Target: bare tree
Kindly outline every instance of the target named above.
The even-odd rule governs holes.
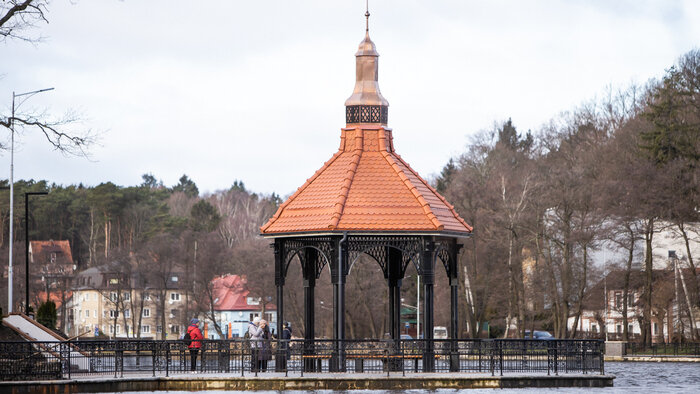
[[[87,156],[86,148],[95,142],[96,134],[89,130],[79,130],[75,127],[79,124],[80,118],[75,112],[70,111],[61,117],[53,118],[44,112],[21,111],[19,107],[23,100],[19,99],[15,110],[15,105],[13,101],[13,115],[0,115],[0,126],[19,132],[32,129],[39,130],[54,149],[69,155]],[[40,24],[49,22],[46,18],[48,0],[5,0],[0,3],[0,42],[4,42],[8,39],[15,39],[33,43],[41,41],[42,37],[31,34]],[[0,148],[7,149],[3,145]]]
[[[35,36],[31,35],[30,31],[35,29],[40,23],[48,23],[46,15],[49,0],[5,0],[0,3],[0,42],[4,42],[8,39],[16,39],[29,42],[36,42],[41,40],[41,36]]]

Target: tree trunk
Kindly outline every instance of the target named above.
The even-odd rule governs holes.
[[[622,313],[623,325],[623,341],[629,341],[629,335],[628,328],[629,324],[628,317],[628,305],[630,281],[633,260],[634,254],[634,249],[635,239],[633,230],[629,226],[628,230],[630,235],[630,246],[628,250],[629,251],[626,265],[626,269],[624,275],[624,280]]]
[[[644,235],[645,237],[646,250],[645,257],[645,272],[644,295],[645,302],[643,312],[643,321],[642,338],[645,344],[652,345],[651,317],[652,297],[653,267],[653,261],[652,244],[654,229],[654,219],[647,219],[647,224]]]
[[[474,309],[473,296],[467,266],[466,268],[466,264],[463,268],[464,274],[464,287],[465,291],[467,319],[469,327],[469,331],[472,338],[479,338],[479,331],[475,317]],[[417,335],[421,335],[418,332]]]
[[[583,273],[581,281],[579,285],[579,290],[578,294],[577,307],[571,333],[570,334],[570,338],[575,338],[578,330],[577,326],[581,318],[582,313],[583,309],[583,300],[585,293],[586,287],[588,259],[587,244],[583,244]]]

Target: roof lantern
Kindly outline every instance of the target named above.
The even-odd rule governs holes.
[[[366,32],[364,40],[361,42],[356,53],[356,82],[352,95],[345,101],[346,111],[346,124],[371,123],[386,125],[388,121],[388,111],[389,103],[381,94],[378,83],[378,59],[379,55],[374,44],[370,38],[369,34],[368,21],[370,15],[368,10],[365,14],[366,18]]]

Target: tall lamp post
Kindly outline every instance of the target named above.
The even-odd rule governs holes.
[[[52,90],[55,88],[48,88],[17,94],[13,91],[12,102],[12,108],[10,120],[11,140],[11,151],[10,174],[10,201],[9,246],[8,282],[8,313],[13,312],[13,230],[14,212],[13,208],[14,202],[14,181],[13,177],[14,167],[14,132],[15,110],[21,106],[26,100],[39,93]],[[16,99],[20,97],[25,97],[16,104]]]
[[[34,195],[47,195],[49,192],[24,192],[25,198],[25,313],[29,314],[28,313],[29,307],[29,208],[29,196]],[[47,291],[47,303],[49,300],[49,295]]]

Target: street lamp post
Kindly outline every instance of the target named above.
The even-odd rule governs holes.
[[[13,91],[12,100],[12,105],[11,116],[9,120],[11,133],[11,151],[10,174],[10,201],[9,246],[8,282],[8,313],[13,312],[13,228],[14,212],[13,208],[14,202],[14,181],[13,177],[14,169],[14,132],[15,110],[23,103],[32,96],[39,93],[52,90],[55,88],[48,88],[17,94]],[[16,106],[15,103],[17,97],[25,97]]]
[[[25,313],[28,314],[29,306],[29,208],[28,210],[29,202],[29,195],[45,195],[49,192],[45,192],[24,192],[25,198]],[[47,303],[49,300],[49,295],[47,290]]]

